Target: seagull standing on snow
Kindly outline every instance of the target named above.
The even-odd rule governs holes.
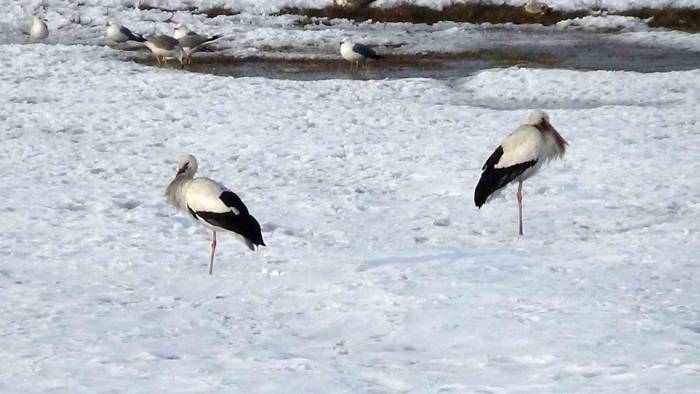
[[[132,31],[113,20],[109,20],[107,24],[106,37],[109,41],[116,43],[122,43],[128,41],[144,42],[145,40],[141,35],[133,33]]]
[[[485,204],[490,196],[510,183],[516,181],[518,182],[518,190],[516,196],[518,204],[519,220],[519,234],[523,235],[522,206],[522,186],[524,181],[538,171],[544,162],[563,156],[568,144],[550,123],[548,115],[543,111],[537,110],[532,112],[528,119],[528,123],[517,128],[503,140],[501,144],[488,159],[482,168],[483,171],[475,190],[474,201],[478,208]]]
[[[195,32],[188,30],[186,26],[182,25],[178,25],[175,29],[173,37],[179,41],[184,53],[185,62],[188,64],[192,64],[192,54],[199,50],[207,44],[224,36],[220,34],[209,37],[200,35]]]
[[[189,155],[178,164],[176,177],[167,187],[165,194],[166,201],[208,228],[212,230],[212,237],[209,275],[213,272],[216,243],[216,231],[228,231],[239,237],[249,249],[254,251],[256,246],[260,245],[265,246],[258,221],[250,214],[246,206],[236,194],[213,180],[203,177],[194,178],[198,166],[196,157]]]
[[[162,63],[166,64],[166,58],[173,58],[178,59],[182,67],[184,53],[180,45],[178,40],[170,36],[164,35],[159,35],[157,36],[150,36],[144,37],[144,43],[156,58],[159,65]]]
[[[35,40],[42,40],[47,38],[49,34],[48,28],[45,22],[48,21],[42,16],[34,16],[32,26],[30,30],[30,37]]]
[[[359,63],[367,59],[381,59],[383,56],[378,55],[375,50],[365,45],[359,43],[355,43],[351,41],[346,37],[341,42],[340,49],[340,53],[342,57],[346,60],[350,62],[354,62],[357,68],[359,67]]]

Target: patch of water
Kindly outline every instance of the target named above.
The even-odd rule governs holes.
[[[300,53],[287,50],[290,58],[284,58],[282,52],[269,52],[269,58],[264,55],[252,58],[243,58],[217,53],[199,53],[194,59],[194,64],[184,67],[193,72],[236,77],[262,77],[295,80],[350,79],[368,80],[373,79],[422,78],[444,79],[462,78],[484,69],[499,67],[524,66],[534,68],[557,68],[561,69],[654,72],[679,71],[700,68],[700,53],[669,47],[624,43],[614,39],[616,34],[579,31],[564,31],[536,28],[531,30],[523,29],[490,29],[484,32],[485,39],[473,45],[474,49],[456,53],[430,53],[414,54],[402,53],[398,44],[399,49],[384,48],[385,59],[370,62],[355,68],[335,55],[331,48],[319,53]],[[131,59],[141,63],[153,64],[153,60],[143,55]],[[469,47],[471,43],[465,43],[456,47]]]

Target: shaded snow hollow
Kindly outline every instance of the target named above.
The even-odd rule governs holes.
[[[649,74],[517,69],[488,70],[461,80],[328,81],[304,82],[207,76],[122,62],[113,51],[93,46],[2,45],[0,166],[5,174],[0,192],[0,284],[4,300],[0,307],[0,392],[154,392],[166,387],[175,392],[693,392],[700,375],[698,265],[700,202],[700,116],[696,110],[700,96],[700,71]],[[164,204],[162,194],[181,155],[193,152],[200,160],[200,172],[236,189],[263,226],[267,246],[254,255],[230,236],[220,236],[215,276],[207,276],[209,233]],[[503,136],[523,121],[532,108],[544,108],[571,146],[565,158],[547,166],[525,186],[525,237],[517,237],[513,188],[478,211],[471,197],[482,164]]]

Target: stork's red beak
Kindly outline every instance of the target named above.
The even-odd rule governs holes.
[[[182,167],[178,168],[176,176],[180,175],[186,172],[186,171],[189,167],[189,163],[187,161]]]
[[[554,135],[557,140],[560,144],[560,145],[564,146],[568,145],[568,143],[558,132],[551,124],[550,122],[546,121],[546,126]]]

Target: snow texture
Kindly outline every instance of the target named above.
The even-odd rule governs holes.
[[[105,7],[93,4],[74,7],[69,4],[48,2],[47,16],[50,35],[45,43],[72,45],[76,44],[105,45],[106,22],[113,18],[136,33],[147,35],[172,34],[176,25],[182,24],[203,35],[224,35],[213,46],[220,54],[236,57],[265,56],[272,57],[302,57],[337,58],[340,41],[347,36],[357,42],[379,47],[380,53],[407,54],[433,52],[461,52],[493,48],[495,42],[506,42],[523,46],[537,44],[544,46],[570,39],[573,45],[585,44],[586,37],[568,38],[564,35],[577,30],[590,30],[623,31],[624,34],[600,35],[592,39],[604,39],[613,42],[662,46],[700,52],[700,41],[695,34],[675,31],[649,30],[644,21],[634,18],[615,16],[592,16],[564,21],[553,27],[527,26],[536,35],[522,34],[521,27],[480,25],[444,22],[431,25],[400,23],[357,23],[336,19],[330,25],[314,24],[299,28],[300,17],[288,15],[274,17],[270,16],[246,14],[225,17],[209,18],[204,15],[187,12],[166,12],[159,10],[138,10],[125,6]],[[0,44],[27,43],[29,38],[21,32],[28,32],[31,23],[32,7],[14,4],[6,14],[0,14]],[[148,56],[148,51],[130,51],[131,56]]]
[[[123,8],[133,8],[138,5],[145,7],[154,7],[169,10],[182,10],[193,9],[204,10],[221,7],[245,13],[262,14],[274,13],[285,7],[320,8],[334,4],[334,0],[82,0],[79,7],[96,7],[113,10]],[[538,0],[557,10],[563,11],[586,10],[596,10],[619,11],[642,8],[656,8],[679,7],[700,8],[700,3],[696,0]],[[370,5],[374,7],[389,7],[408,2],[418,5],[439,9],[454,3],[456,0],[377,0]],[[28,0],[20,2],[9,0],[3,0],[8,6],[21,7],[27,10],[39,10],[43,8],[62,7],[75,2],[66,2],[58,0]],[[464,0],[468,2],[490,2],[496,4],[506,4],[516,6],[524,6],[528,0]]]
[[[700,374],[698,268],[700,189],[698,183],[700,71],[649,74],[517,69],[489,70],[461,80],[440,81],[428,79],[300,82],[253,78],[223,78],[122,62],[113,50],[88,45],[3,45],[0,165],[4,172],[0,209],[0,283],[5,301],[0,308],[0,392],[155,392],[165,387],[183,392],[693,392]],[[253,255],[232,237],[220,236],[216,273],[206,275],[210,234],[163,203],[162,193],[185,152],[200,157],[200,173],[221,181],[238,193],[261,222],[269,246]],[[471,201],[480,166],[504,135],[525,120],[531,108],[543,108],[570,145],[565,160],[551,163],[525,185],[525,237],[517,237],[513,188],[478,211]]]
[[[695,0],[537,0],[556,10],[564,11],[585,10],[598,10],[621,11],[640,8],[654,8],[681,7],[700,8],[700,3]],[[449,5],[456,2],[453,0],[412,0],[411,3],[438,9]],[[466,0],[466,2],[480,3],[506,4],[516,6],[524,6],[528,0]],[[406,0],[379,0],[372,4],[378,7],[388,7],[406,2]],[[306,0],[310,2],[317,2],[323,0]],[[289,2],[284,0],[278,0],[281,2]]]
[[[601,16],[588,16],[561,21],[557,23],[557,26],[563,28],[580,27],[589,30],[605,30],[628,31],[643,31],[648,30],[647,22],[639,18],[616,15],[603,15]]]
[[[657,73],[510,68],[486,70],[461,79],[341,80],[309,81],[219,77],[126,62],[123,52],[102,46],[106,19],[113,15],[135,32],[168,31],[179,21],[203,34],[225,33],[227,50],[248,54],[269,43],[330,52],[342,36],[371,37],[374,43],[408,42],[406,52],[436,48],[455,50],[481,45],[480,32],[458,24],[427,26],[350,24],[296,30],[293,18],[252,15],[210,19],[182,12],[136,11],[125,1],[84,0],[83,8],[48,0],[49,37],[46,43],[28,44],[22,33],[37,2],[6,2],[0,18],[0,91],[0,167],[3,173],[0,195],[0,350],[0,393],[215,392],[225,393],[646,392],[690,393],[697,391],[700,374],[700,262],[700,177],[700,70]],[[553,125],[570,144],[563,160],[548,163],[524,188],[525,237],[517,237],[514,187],[477,211],[471,199],[483,163],[504,136],[525,121],[532,108],[546,109]],[[163,202],[163,193],[180,159],[189,152],[199,158],[199,174],[218,180],[238,194],[261,224],[267,246],[252,254],[232,236],[219,235],[215,276],[207,275],[210,233]],[[633,30],[613,39],[700,50],[696,34]]]

